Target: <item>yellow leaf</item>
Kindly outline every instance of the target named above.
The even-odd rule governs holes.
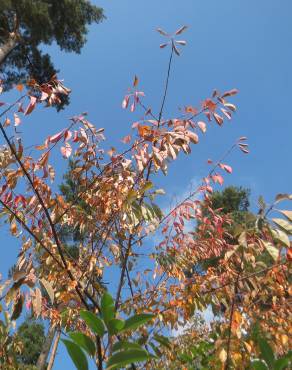
[[[282,334],[281,337],[281,341],[282,345],[286,345],[288,343],[288,339],[289,339],[287,335],[286,334]]]
[[[223,348],[220,352],[219,357],[220,361],[223,363],[225,363],[227,359],[227,353]]]
[[[290,210],[284,210],[280,211],[291,223],[292,221],[292,211]]]

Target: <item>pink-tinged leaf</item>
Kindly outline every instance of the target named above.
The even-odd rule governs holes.
[[[125,109],[128,107],[130,96],[128,95],[126,96],[125,97],[122,103],[122,108]]]
[[[203,133],[205,133],[207,129],[206,127],[207,127],[205,122],[201,121],[200,120],[197,124],[200,129]]]
[[[72,141],[75,142],[79,141],[78,140],[78,131],[75,130],[74,132],[74,136]]]
[[[228,165],[221,163],[220,162],[219,166],[228,173],[231,174],[232,172],[232,167]]]
[[[125,144],[129,143],[131,140],[131,135],[128,135],[124,137],[121,141]]]
[[[168,43],[163,43],[162,45],[161,43],[159,47],[162,48],[160,49],[164,48],[170,44]]]
[[[43,90],[40,98],[40,101],[44,101],[50,96],[45,92]]]
[[[135,129],[139,127],[139,122],[135,122],[132,124],[132,128]]]
[[[48,165],[49,176],[52,183],[54,181],[55,177],[55,172],[54,168],[50,165]]]
[[[239,147],[242,152],[246,154],[250,153],[249,152],[248,148],[244,146],[239,144]]]
[[[182,40],[175,40],[176,43],[180,45],[185,46],[186,45],[186,41]]]
[[[37,100],[36,97],[32,96],[30,96],[30,102],[24,113],[24,115],[29,115],[34,109],[36,105]]]
[[[48,162],[50,152],[48,151],[44,153],[39,160],[40,161],[38,161],[41,166],[46,166]]]
[[[191,141],[192,143],[197,144],[199,141],[198,135],[195,133],[191,131],[189,131],[188,130],[187,135]]]
[[[135,111],[135,108],[136,106],[134,102],[131,104],[130,111],[133,112]]]
[[[7,117],[4,122],[3,126],[6,127],[7,127],[11,124],[11,120]]]
[[[173,49],[177,56],[180,56],[180,53],[175,44],[173,42],[172,48],[173,46]]]
[[[48,148],[48,145],[49,141],[47,138],[45,142],[43,145],[39,145],[35,146],[35,149],[39,150],[43,150]]]
[[[137,76],[135,75],[133,83],[133,87],[136,87],[137,86],[139,81]]]
[[[230,90],[225,92],[222,96],[222,98],[235,95],[239,92],[238,91],[237,89],[232,89]]]
[[[221,186],[224,182],[224,181],[223,177],[219,174],[216,174],[212,176],[213,181],[216,183],[216,182],[220,184]]]
[[[0,102],[0,107],[6,104],[5,102]]]
[[[17,111],[21,113],[24,113],[23,106],[23,105],[24,104],[20,103],[19,102],[18,109]]]
[[[224,106],[230,110],[234,112],[236,111],[236,106],[233,104],[229,103],[225,103]]]
[[[248,138],[243,136],[239,138],[238,141],[246,141],[247,139]]]
[[[212,120],[211,115],[212,114],[208,111],[203,113],[205,114],[205,115],[210,122]]]
[[[65,141],[69,141],[72,137],[72,132],[70,130],[66,130],[64,135],[64,139]]]
[[[63,136],[64,135],[64,131],[62,131],[50,137],[49,138],[49,142],[51,143],[55,143],[59,141]]]
[[[186,26],[182,26],[182,27],[178,29],[175,33],[177,35],[178,35],[184,32],[188,27]]]
[[[68,159],[71,155],[72,153],[72,149],[71,145],[67,142],[66,142],[65,146],[61,147],[61,152],[64,158]]]
[[[212,187],[208,185],[207,187],[206,185],[206,191],[210,193],[213,193],[213,188]]]
[[[210,159],[208,159],[207,162],[208,164],[212,164],[214,162]]]
[[[161,35],[165,36],[168,36],[168,34],[160,28],[157,28],[157,33],[158,31]]]
[[[219,125],[221,126],[222,125],[224,121],[222,117],[218,114],[214,112],[213,115],[213,116],[215,120],[218,124]]]
[[[212,98],[218,97],[219,93],[217,89],[215,89],[212,94]]]
[[[16,127],[20,125],[21,121],[19,117],[15,112],[14,114],[14,126],[16,126]]]
[[[230,121],[232,117],[231,113],[226,110],[222,108],[220,108],[220,109],[225,116],[226,116]]]

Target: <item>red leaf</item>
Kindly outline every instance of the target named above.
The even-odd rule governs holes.
[[[29,115],[34,109],[36,105],[36,101],[37,101],[36,97],[32,96],[30,96],[30,102],[24,113],[24,115]]]
[[[213,116],[215,120],[218,124],[219,125],[221,126],[222,125],[224,121],[222,117],[218,114],[214,112],[213,115]]]
[[[161,49],[166,47],[169,43],[163,43],[165,44],[160,44],[160,46],[159,46]]]
[[[69,141],[70,140],[72,136],[72,132],[70,130],[66,130],[64,135],[64,139],[65,141]]]

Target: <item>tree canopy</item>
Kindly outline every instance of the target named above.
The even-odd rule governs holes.
[[[55,42],[60,49],[69,52],[79,53],[86,42],[86,37],[88,30],[88,26],[93,23],[100,23],[104,18],[103,10],[86,0],[2,0],[0,4],[0,76],[4,83],[5,88],[10,88],[13,84],[23,82],[29,78],[34,78],[39,84],[48,82],[57,71],[51,59],[49,54],[44,52],[43,45],[50,45]]]
[[[88,370],[90,361],[98,370],[123,368],[158,369],[276,369],[288,368],[291,357],[291,326],[289,321],[291,292],[292,228],[291,194],[278,193],[268,206],[261,201],[261,211],[254,215],[251,225],[236,218],[248,214],[248,193],[245,189],[227,188],[221,193],[215,191],[233,171],[228,160],[235,150],[245,155],[249,153],[246,136],[238,137],[220,160],[207,160],[208,168],[200,184],[168,210],[161,210],[161,197],[166,193],[156,182],[158,176],[169,176],[168,169],[177,158],[199,148],[202,136],[208,134],[212,124],[226,130],[225,122],[232,119],[236,109],[234,100],[238,92],[235,88],[222,92],[215,90],[199,104],[180,109],[176,115],[168,114],[164,103],[169,91],[169,78],[176,60],[186,43],[181,36],[188,29],[184,25],[171,34],[159,28],[158,33],[165,38],[159,49],[169,48],[162,99],[158,111],[148,105],[146,96],[140,88],[139,78],[135,76],[122,101],[122,107],[134,116],[131,132],[122,138],[123,148],[105,147],[105,129],[90,122],[87,114],[74,115],[60,131],[48,134],[40,145],[31,147],[23,144],[22,135],[16,128],[23,127],[43,102],[49,106],[60,103],[62,97],[71,93],[56,76],[44,84],[33,81],[21,88],[22,94],[11,104],[5,104],[0,116],[0,131],[4,142],[0,149],[0,216],[9,225],[10,233],[20,245],[16,263],[9,279],[1,281],[0,364],[8,370],[18,368],[19,357],[23,352],[22,343],[12,329],[25,310],[30,310],[33,316],[48,321],[50,335],[55,336],[48,367],[52,369],[59,338],[78,370]],[[52,152],[58,150],[60,160],[72,160],[60,192],[55,185],[57,167]],[[215,262],[189,274],[191,268],[207,260]],[[202,316],[211,306],[216,316],[208,322]],[[49,346],[45,347],[38,360],[43,369]],[[74,256],[67,248],[72,245],[79,250]],[[182,328],[184,333],[174,338],[174,331]],[[100,282],[108,276],[106,289]],[[231,225],[240,226],[232,235]]]

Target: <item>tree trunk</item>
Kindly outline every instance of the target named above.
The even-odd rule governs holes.
[[[49,364],[48,365],[47,370],[52,370],[56,354],[60,338],[61,334],[61,329],[59,328],[58,327],[57,332],[53,345],[51,355],[49,360]]]
[[[7,39],[4,43],[0,45],[0,67],[4,62],[5,60],[11,52],[17,45],[18,43],[18,39],[17,34],[13,32],[14,33],[10,33],[8,38]]]
[[[55,336],[56,331],[56,327],[51,325],[50,325],[46,338],[46,339],[43,345],[42,350],[39,356],[36,366],[38,370],[46,370],[46,366],[47,360],[53,340]]]

